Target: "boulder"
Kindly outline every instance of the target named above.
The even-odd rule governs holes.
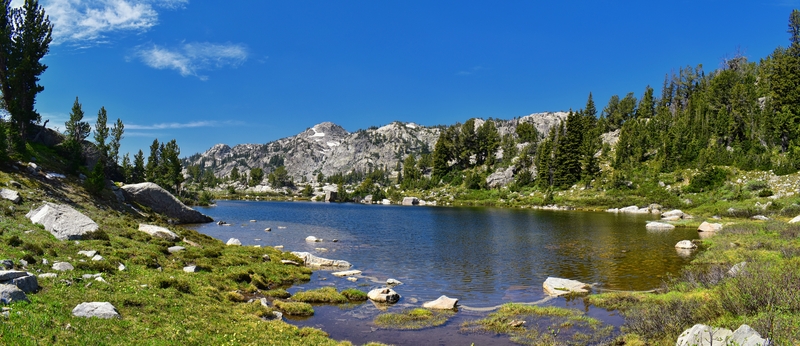
[[[97,230],[98,226],[93,220],[69,206],[46,202],[42,205],[26,214],[26,217],[30,219],[33,223],[43,225],[45,229],[55,236],[58,240],[78,240],[83,238],[84,236]]]
[[[128,185],[121,186],[126,199],[148,207],[154,211],[163,214],[179,223],[204,223],[211,222],[214,220],[201,213],[186,206],[171,194],[156,184],[148,182]]]
[[[675,229],[675,225],[659,222],[648,222],[646,225],[646,229],[649,230],[656,230],[660,231],[665,230],[671,230]]]
[[[331,274],[337,277],[345,277],[349,276],[358,275],[362,273],[362,271],[358,270],[345,270],[347,271],[342,271],[334,272]]]
[[[305,241],[310,242],[322,242],[322,240],[323,239],[317,238],[314,236],[309,236],[305,238]]]
[[[511,166],[505,169],[501,168],[487,177],[486,180],[487,185],[491,188],[495,188],[505,186],[514,181],[514,166]]]
[[[442,295],[436,300],[424,303],[423,306],[425,308],[432,309],[451,310],[455,309],[459,299],[451,298],[447,297],[446,295]]]
[[[23,291],[14,285],[6,284],[0,284],[0,303],[5,304],[10,304],[15,302],[24,301],[28,301],[27,297],[24,291]]]
[[[683,241],[679,241],[675,246],[675,248],[682,249],[695,249],[697,246],[689,240],[681,240]]]
[[[668,211],[661,214],[662,219],[670,218],[674,217],[683,218],[686,214],[680,210],[676,209],[674,210]]]
[[[325,194],[325,202],[334,202],[338,200],[338,193],[335,191],[326,191]]]
[[[721,231],[722,229],[722,224],[718,223],[713,223],[703,222],[698,228],[699,233],[700,232],[714,232]]]
[[[384,303],[393,304],[399,301],[400,295],[396,292],[390,288],[386,287],[384,288],[380,288],[369,291],[367,295],[369,299],[375,302],[380,303]]]
[[[390,205],[391,203],[392,202],[388,199],[382,199],[381,202],[382,205]]]
[[[22,290],[23,292],[28,293],[33,292],[39,289],[37,277],[31,273],[23,271],[9,270],[7,271],[0,271],[0,284],[13,285]]]
[[[0,271],[0,283],[7,283],[7,282],[17,278],[22,277],[29,275],[28,273],[24,271],[10,270],[2,270],[4,271]]]
[[[139,224],[138,230],[146,233],[153,237],[161,238],[172,241],[176,241],[180,239],[177,234],[164,227],[157,226],[153,225],[143,224]]]
[[[769,220],[769,218],[763,215],[756,215],[751,217],[752,220],[767,221]]]
[[[62,271],[70,271],[74,270],[74,268],[70,263],[66,262],[55,262],[52,267],[53,270]]]
[[[400,285],[403,283],[398,280],[392,278],[388,278],[390,279],[387,279],[386,284],[390,286],[395,286]]]
[[[83,255],[90,258],[96,255],[97,253],[97,251],[93,250],[81,250],[83,251],[78,251],[78,254]]]
[[[401,204],[405,206],[418,205],[419,203],[419,199],[416,197],[404,197]]]
[[[120,316],[116,309],[111,303],[107,302],[84,302],[75,307],[72,311],[72,315],[79,317],[96,317],[105,319],[116,318],[120,318]]]
[[[91,258],[92,261],[100,261],[104,259],[101,255],[96,255]]]
[[[166,249],[171,253],[175,253],[186,250],[185,249],[185,248],[181,246],[173,246]]]
[[[10,201],[18,205],[21,201],[21,197],[20,197],[18,192],[10,189],[9,189],[4,188],[0,189],[0,197],[1,197]]]
[[[696,324],[691,328],[684,331],[679,337],[676,343],[676,346],[701,346],[724,345],[726,340],[734,333],[728,329],[720,328],[716,328],[701,324]]]
[[[373,195],[368,195],[364,197],[361,202],[364,204],[372,204],[373,200]]]
[[[242,245],[241,241],[235,238],[230,238],[226,243],[226,245],[233,246],[238,246]]]
[[[792,224],[795,223],[800,223],[800,215],[797,216],[789,221],[788,223]]]
[[[640,207],[633,205],[635,206],[630,206],[622,208],[619,209],[618,212],[623,213],[644,214],[649,214],[651,209],[647,208],[638,208]]]
[[[747,325],[743,324],[735,331],[733,333],[731,337],[728,341],[728,344],[740,346],[763,346],[768,344],[766,339],[762,338],[760,334]]]
[[[183,271],[189,273],[193,273],[198,271],[197,268],[197,266],[193,265],[189,266],[187,266],[183,268]]]
[[[318,267],[343,267],[348,268],[352,266],[349,262],[341,260],[333,260],[315,256],[307,252],[290,252],[294,255],[302,259],[307,266]]]
[[[548,277],[543,284],[544,291],[551,296],[557,296],[564,295],[570,293],[588,293],[587,289],[590,285],[574,280],[552,277]]]

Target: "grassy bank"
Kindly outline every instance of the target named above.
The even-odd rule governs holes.
[[[56,278],[39,278],[40,291],[28,294],[29,301],[10,304],[8,317],[0,317],[0,343],[10,345],[67,344],[204,344],[225,345],[268,344],[291,345],[327,345],[350,344],[329,339],[324,331],[312,328],[298,328],[275,318],[273,311],[286,296],[285,288],[294,283],[309,281],[311,272],[308,268],[281,264],[282,259],[300,260],[292,255],[267,247],[226,246],[219,241],[185,228],[168,225],[160,216],[143,209],[144,217],[118,201],[109,190],[98,196],[87,194],[76,176],[53,180],[27,173],[24,166],[2,168],[0,185],[19,191],[24,202],[18,205],[6,200],[0,201],[0,258],[12,260],[16,268],[37,274],[56,273]],[[74,241],[59,241],[40,226],[32,224],[24,214],[46,201],[70,205],[99,223],[99,230],[89,239]],[[72,315],[72,309],[80,303],[93,301],[111,302],[122,317],[118,319],[79,318]],[[174,242],[152,237],[137,230],[139,222],[166,226],[183,240]],[[46,151],[34,151],[38,164],[48,171],[59,171],[60,160]],[[72,271],[58,272],[50,268],[54,262],[69,262],[76,268]],[[77,252],[95,250],[103,259],[96,262]],[[184,246],[186,250],[171,253],[166,249],[174,245]],[[184,272],[185,266],[196,266],[198,272]],[[261,298],[267,298],[268,307],[261,305]],[[11,180],[18,182],[19,186],[11,186]]]

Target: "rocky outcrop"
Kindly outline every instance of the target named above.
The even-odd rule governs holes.
[[[156,184],[147,182],[145,183],[126,185],[122,187],[123,193],[127,199],[150,208],[155,212],[163,214],[169,218],[174,220],[178,223],[204,223],[214,221],[211,218],[201,213],[186,206],[171,194]]]
[[[491,188],[495,188],[505,186],[514,181],[514,167],[512,166],[505,169],[500,168],[494,173],[493,173],[486,178],[486,184]]]
[[[180,239],[178,235],[166,228],[158,226],[145,224],[139,224],[138,230],[146,233],[153,237],[161,238],[172,241],[176,241]]]
[[[725,328],[717,328],[701,324],[696,324],[691,328],[684,331],[679,337],[675,346],[710,346],[714,345],[739,346],[763,346],[767,345],[767,340],[763,339],[760,334],[744,323],[734,332]]]
[[[443,295],[436,299],[436,300],[424,303],[423,306],[424,308],[433,309],[447,310],[451,310],[455,309],[459,299],[450,298],[445,295]]]
[[[398,302],[401,297],[399,294],[390,288],[385,287],[383,288],[379,288],[369,291],[367,295],[369,299],[375,302],[380,303],[394,304],[394,303]]]
[[[46,202],[42,205],[26,214],[26,217],[30,219],[33,223],[43,225],[45,229],[55,236],[58,240],[77,240],[81,239],[88,234],[96,231],[99,227],[93,220],[69,206]]]
[[[116,318],[120,318],[120,316],[116,309],[111,303],[107,302],[84,302],[75,307],[72,311],[72,315],[79,317],[96,317],[105,319]]]
[[[341,260],[335,260],[318,257],[307,252],[290,252],[294,255],[302,259],[307,266],[318,267],[331,267],[348,268],[352,266],[349,262]]]
[[[589,285],[575,280],[551,277],[548,277],[543,284],[544,292],[551,296],[559,296],[571,293],[588,293]]]

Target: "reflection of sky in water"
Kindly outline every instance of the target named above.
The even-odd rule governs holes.
[[[218,220],[228,221],[232,226],[198,225],[196,230],[224,241],[232,237],[240,239],[244,245],[285,246],[284,251],[308,251],[322,257],[349,261],[366,275],[382,280],[392,277],[405,283],[398,288],[402,296],[422,301],[431,300],[443,294],[460,298],[463,305],[486,306],[512,301],[532,301],[542,298],[541,284],[549,275],[602,284],[604,288],[624,290],[648,290],[659,286],[665,274],[676,273],[692,256],[677,252],[674,246],[680,240],[698,238],[696,230],[681,228],[667,232],[647,232],[644,225],[653,216],[584,212],[544,211],[486,208],[445,208],[287,202],[260,202],[220,201],[216,207],[198,209]],[[339,287],[357,287],[365,291],[378,285],[363,279],[356,283],[333,277],[329,272],[316,272],[309,285],[335,284]],[[312,243],[304,241],[308,235],[323,238],[324,242]]]

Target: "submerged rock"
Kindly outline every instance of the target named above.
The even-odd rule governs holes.
[[[551,277],[548,277],[543,284],[544,291],[551,296],[559,296],[564,295],[570,293],[588,293],[588,289],[589,285],[585,283],[579,281],[567,279]]]
[[[332,275],[338,277],[345,277],[349,276],[358,275],[362,273],[362,271],[358,270],[347,270],[345,271],[333,272]]]
[[[659,231],[666,230],[671,230],[676,229],[674,225],[661,222],[648,222],[646,225],[646,229],[649,230],[655,230]]]
[[[681,249],[694,249],[698,247],[691,241],[689,240],[681,240],[683,241],[679,241],[675,246],[676,248]]]

